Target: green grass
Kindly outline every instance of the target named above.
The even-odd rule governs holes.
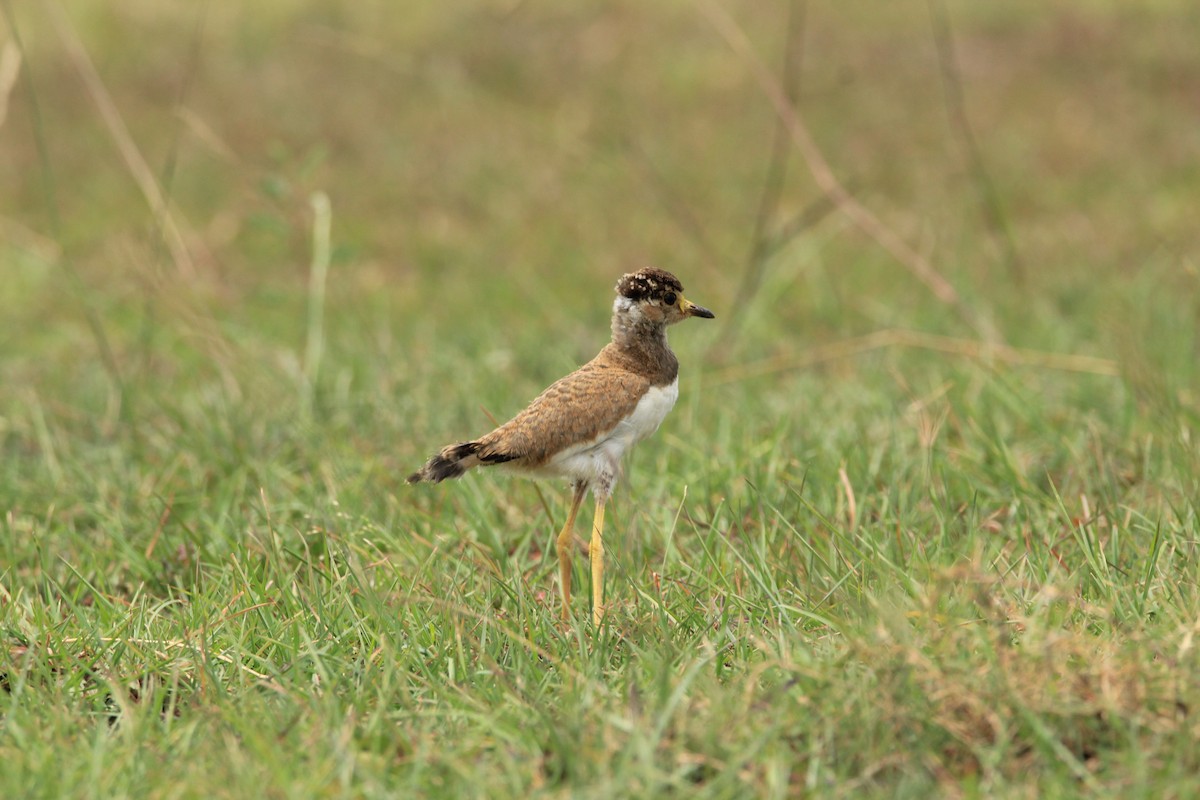
[[[141,153],[170,197],[195,266],[191,275],[171,258],[48,13],[6,2],[0,49],[19,32],[25,57],[0,133],[0,786],[3,797],[1056,797],[1188,797],[1200,792],[1200,654],[1195,643],[1200,612],[1200,295],[1197,160],[1200,20],[1188,2],[953,5],[949,9],[966,110],[1020,263],[1011,264],[946,101],[926,3],[843,10],[812,3],[791,23],[801,111],[834,171],[864,205],[933,263],[1005,341],[995,350],[840,213],[824,211],[745,277],[760,215],[770,235],[822,201],[797,153],[772,163],[775,117],[746,67],[693,5],[504,3],[418,9],[299,0],[201,6],[133,1],[117,9],[75,1],[66,8]],[[577,558],[572,624],[560,626],[553,538],[566,513],[567,488],[485,473],[434,487],[406,487],[402,478],[442,443],[484,431],[604,344],[612,283],[643,262],[671,269],[718,319],[671,330],[683,368],[680,402],[656,436],[633,453],[608,514],[608,624],[590,625],[587,559]],[[762,57],[777,70],[789,26],[786,6],[730,5]],[[332,231],[324,293],[312,289],[312,196],[331,199]],[[769,176],[781,177],[777,202],[758,209]]]

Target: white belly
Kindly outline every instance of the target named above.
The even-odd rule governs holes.
[[[607,434],[593,442],[569,448],[551,459],[544,469],[546,473],[588,482],[598,493],[606,495],[610,492],[624,454],[634,444],[651,435],[659,426],[678,398],[678,379],[664,387],[651,387],[639,401],[631,415],[621,422]]]

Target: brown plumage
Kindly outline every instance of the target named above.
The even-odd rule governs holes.
[[[448,446],[430,460],[423,469],[407,478],[409,483],[457,477],[476,465],[508,464],[510,468],[535,471],[544,467],[553,455],[575,445],[595,440],[599,434],[613,430],[621,420],[629,416],[651,386],[665,386],[676,378],[678,367],[672,356],[669,370],[647,367],[610,343],[592,361],[551,385],[514,418],[477,440]]]
[[[565,477],[573,483],[574,497],[568,519],[558,539],[565,619],[570,596],[569,548],[576,511],[589,488],[597,501],[592,543],[594,618],[598,625],[602,615],[603,546],[602,537],[604,503],[611,494],[625,450],[654,431],[677,398],[678,361],[666,342],[665,327],[688,317],[713,318],[713,313],[684,299],[679,280],[664,270],[648,268],[624,275],[617,283],[612,324],[613,340],[590,362],[551,385],[511,420],[476,440],[446,446],[407,479],[409,483],[432,482],[458,477],[475,466],[501,465],[534,477]]]

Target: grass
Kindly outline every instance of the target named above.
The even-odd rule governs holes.
[[[949,6],[957,72],[945,70],[925,3],[871,10],[730,4],[733,17],[774,72],[789,51],[803,118],[834,172],[866,208],[939,271],[1004,341],[991,343],[827,203],[786,141],[749,67],[694,5],[519,3],[405,10],[304,0],[180,7],[136,0],[116,9],[74,2],[64,9],[175,215],[193,264],[187,270],[163,242],[50,14],[6,2],[0,49],[20,36],[24,57],[0,136],[0,681],[0,794],[10,797],[740,796],[1189,797],[1200,791],[1197,521],[1200,492],[1196,147],[1197,16],[1187,3]],[[635,451],[608,515],[608,625],[589,624],[586,559],[577,559],[573,623],[559,626],[553,540],[568,491],[484,473],[438,487],[405,487],[401,478],[444,442],[486,430],[605,342],[610,288],[622,271],[645,262],[671,269],[719,319],[672,329],[683,368],[680,402],[656,437]],[[974,166],[943,87],[956,77],[979,150]]]

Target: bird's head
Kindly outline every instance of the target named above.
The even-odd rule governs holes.
[[[648,267],[623,275],[616,285],[617,297],[614,304],[614,314],[623,314],[655,324],[670,325],[689,317],[714,318],[713,312],[684,298],[682,284],[674,275],[662,269]]]

